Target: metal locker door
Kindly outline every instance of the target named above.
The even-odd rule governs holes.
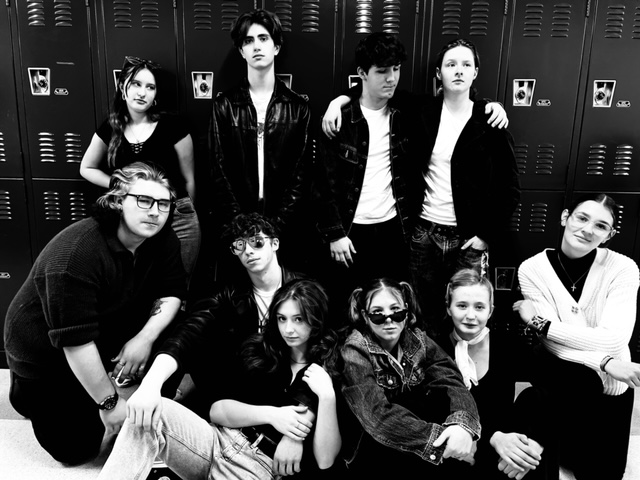
[[[13,54],[9,18],[8,6],[4,5],[0,12],[0,104],[2,108],[0,112],[0,177],[24,177],[24,172],[20,147],[20,138],[19,131],[16,87],[14,77]]]
[[[420,83],[422,90],[434,94],[436,59],[441,48],[451,41],[460,38],[465,38],[473,42],[479,52],[480,60],[480,66],[477,78],[474,84],[480,98],[498,99],[498,89],[500,74],[502,46],[506,21],[505,0],[433,0],[431,24],[425,30],[429,38],[427,44],[428,50],[423,51],[421,68],[422,76]]]
[[[91,213],[91,207],[97,198],[105,191],[85,180],[38,180],[32,181],[32,187],[34,199],[34,209],[35,223],[34,242],[36,251],[34,257],[38,254],[55,235],[75,221],[88,217]]]
[[[640,131],[637,126],[640,116],[640,91],[637,86],[640,75],[640,42],[639,27],[640,9],[637,0],[615,1],[600,0],[597,4],[593,33],[582,128],[576,168],[575,189],[640,191]]]
[[[106,83],[107,98],[110,107],[115,90],[117,74],[122,68],[125,56],[135,56],[159,63],[167,75],[162,87],[158,89],[158,104],[163,110],[176,111],[178,107],[177,94],[177,52],[176,9],[172,0],[146,0],[142,2],[133,2],[129,0],[101,0],[101,8],[97,10],[98,38],[104,64],[100,64],[102,89]]]
[[[521,195],[521,201],[512,217],[510,229],[516,238],[516,266],[519,266],[521,262],[547,248],[555,248],[559,239],[560,229],[560,218],[564,205],[565,193],[560,191],[553,192],[545,191],[523,191]]]
[[[513,15],[508,48],[506,97],[505,106],[510,119],[510,130],[516,141],[516,157],[521,175],[522,188],[555,190],[565,188],[571,149],[571,142],[574,125],[586,23],[586,0],[559,3],[547,0],[532,2],[516,0],[514,4]]]
[[[196,167],[206,177],[209,172],[208,143],[208,130],[212,107],[212,101],[216,94],[235,86],[246,74],[246,63],[233,46],[230,34],[233,24],[240,14],[256,8],[255,2],[251,0],[230,1],[200,0],[191,2],[180,2],[178,14],[180,20],[181,36],[183,40],[181,58],[186,63],[182,68],[181,91],[185,98],[186,111],[189,119],[195,150]],[[198,184],[204,176],[196,176]]]
[[[90,47],[87,8],[84,2],[35,0],[14,2],[16,22],[17,38],[14,44],[18,47],[19,65],[18,81],[22,82],[24,103],[18,107],[24,110],[27,148],[26,153],[33,177],[64,178],[79,178],[79,164],[93,133],[94,113]]]
[[[25,182],[21,179],[1,179],[0,184],[0,331],[4,331],[4,321],[8,307],[14,296],[21,286],[29,273],[32,263],[30,244],[27,240],[29,236],[27,205],[25,194]],[[4,342],[0,339],[0,364],[4,364]]]
[[[417,45],[421,35],[420,29],[423,24],[424,4],[422,0],[409,1],[403,0],[343,0],[342,11],[342,22],[344,26],[341,56],[337,70],[338,74],[339,92],[350,86],[350,76],[357,74],[354,58],[355,49],[359,41],[370,33],[381,31],[397,35],[406,48],[408,57],[402,68],[399,87],[405,90],[413,90],[419,63],[418,57],[419,51]]]
[[[284,45],[276,60],[276,72],[295,92],[309,96],[311,110],[314,118],[318,118],[334,96],[334,77],[333,66],[337,45],[335,0],[265,0],[265,8],[277,14],[283,26],[284,36]]]

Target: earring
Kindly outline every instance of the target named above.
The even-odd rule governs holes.
[[[155,106],[157,105],[157,101],[155,99],[153,102],[154,107]]]
[[[122,100],[126,100],[125,94],[123,92],[122,95]]]

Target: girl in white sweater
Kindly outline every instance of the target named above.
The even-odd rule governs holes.
[[[628,387],[640,386],[640,365],[630,362],[629,343],[636,319],[636,302],[640,276],[637,265],[630,258],[600,246],[615,236],[617,206],[612,198],[604,194],[590,194],[562,212],[561,224],[564,228],[560,249],[548,249],[523,262],[519,270],[519,279],[524,299],[515,303],[513,307],[527,327],[536,332],[541,344],[537,349],[537,367],[532,382],[547,391],[546,417],[557,441],[559,464],[572,470],[577,479],[622,479],[625,470],[633,403],[633,390]]]

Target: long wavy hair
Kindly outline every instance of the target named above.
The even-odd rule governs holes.
[[[108,146],[107,157],[108,164],[111,168],[115,167],[116,155],[118,149],[122,143],[125,128],[130,121],[129,113],[126,102],[123,97],[136,75],[142,70],[146,69],[150,71],[154,77],[156,84],[156,95],[155,100],[146,113],[150,120],[156,122],[160,116],[160,111],[157,105],[158,95],[161,90],[158,84],[161,80],[162,74],[161,67],[156,63],[148,60],[127,56],[118,77],[117,86],[113,99],[111,112],[109,116],[109,122],[112,129],[112,135]]]
[[[307,359],[309,363],[315,363],[324,366],[328,358],[332,355],[337,343],[336,333],[328,326],[328,297],[323,287],[315,281],[306,279],[295,279],[282,286],[275,295],[270,306],[263,334],[252,335],[243,345],[241,354],[244,365],[247,370],[261,369],[271,373],[285,367],[290,368],[290,348],[283,339],[279,331],[277,315],[280,307],[284,302],[291,300],[297,303],[304,321],[312,328],[308,342]]]

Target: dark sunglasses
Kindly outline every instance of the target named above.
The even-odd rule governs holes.
[[[381,325],[386,322],[387,317],[388,318],[397,323],[401,323],[407,319],[408,310],[404,309],[391,314],[379,313],[365,313],[365,315],[369,321],[376,325]]]
[[[262,249],[264,246],[268,237],[259,235],[258,235],[247,238],[238,239],[232,242],[230,246],[231,252],[235,255],[239,255],[243,253],[246,249],[248,243],[252,249]]]

